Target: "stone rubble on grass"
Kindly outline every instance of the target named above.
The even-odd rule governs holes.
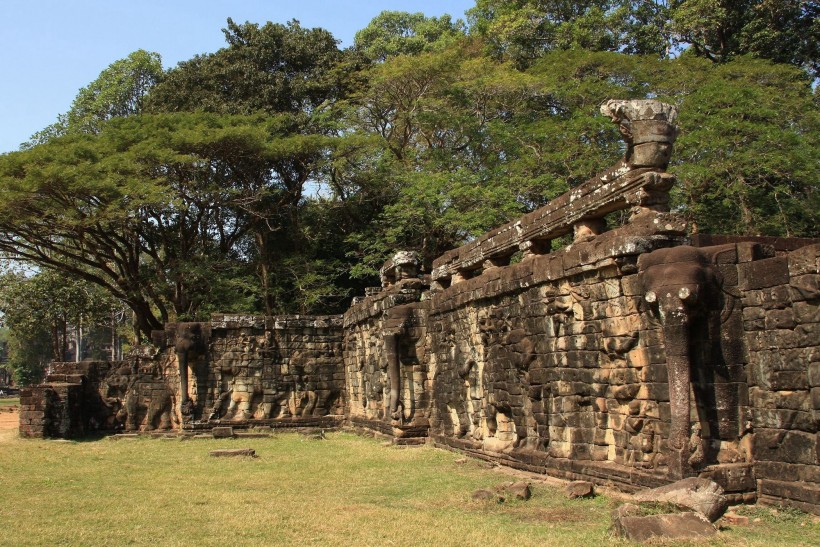
[[[649,515],[641,516],[641,508],[633,504],[624,504],[613,513],[613,528],[619,536],[631,541],[642,542],[654,539],[671,539],[675,540],[702,539],[714,536],[717,532],[716,528],[701,514],[693,512]]]
[[[593,482],[579,480],[577,481],[573,481],[565,486],[565,494],[570,499],[594,497],[595,493]]]
[[[243,449],[219,449],[210,451],[209,454],[210,457],[250,457],[254,458],[258,457],[254,449],[245,448]]]
[[[683,509],[688,509],[700,513],[711,522],[717,521],[724,513],[729,505],[723,494],[723,489],[716,483],[707,479],[691,477],[661,487],[640,492],[633,497],[637,503],[665,503],[674,505]]]

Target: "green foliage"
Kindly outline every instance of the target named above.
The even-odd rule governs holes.
[[[420,53],[441,50],[446,48],[465,35],[466,27],[461,20],[452,21],[449,15],[438,17],[427,17],[422,13],[413,13],[394,11],[383,11],[370,22],[368,26],[356,33],[354,41],[354,48],[362,53],[367,58],[374,61],[384,61],[389,57],[400,55],[416,55]]]
[[[670,26],[680,40],[691,45],[697,54],[714,61],[726,61],[736,56],[747,54],[781,63],[789,63],[803,68],[814,78],[818,77],[818,59],[820,55],[820,19],[820,3],[810,0],[724,0],[716,2],[712,0],[678,0],[672,2]]]
[[[99,288],[74,277],[62,275],[53,271],[45,271],[29,276],[13,271],[9,271],[0,276],[0,322],[8,331],[8,351],[9,367],[13,370],[16,382],[26,385],[39,381],[47,363],[53,360],[65,360],[68,343],[68,326],[83,325],[86,330],[98,325],[110,323],[112,312],[117,306],[110,296]]]
[[[323,29],[305,29],[295,20],[285,25],[269,22],[262,26],[250,23],[237,24],[228,18],[228,26],[223,30],[228,46],[212,54],[199,55],[169,71],[162,82],[152,91],[149,103],[152,111],[204,111],[228,114],[251,114],[261,111],[269,112],[310,113],[335,95],[342,84],[340,80],[342,76],[333,69],[343,57],[332,34]]]
[[[580,2],[568,2],[552,0],[519,0],[511,2],[498,0],[478,0],[475,7],[468,11],[471,32],[481,36],[494,56],[510,59],[520,66],[527,66],[546,52],[554,50],[587,49],[598,51],[623,51],[636,54],[665,55],[669,48],[669,35],[665,27],[668,17],[666,2],[622,0],[588,0]]]
[[[730,63],[713,66],[688,61],[675,64],[678,91],[686,86],[687,93],[677,95],[682,99],[680,121],[681,135],[676,145],[673,170],[679,176],[678,203],[704,232],[749,235],[772,235],[817,237],[820,233],[820,197],[817,184],[817,166],[820,161],[820,120],[811,88],[801,70],[741,56]]]
[[[150,90],[163,76],[160,54],[139,50],[130,54],[127,58],[116,61],[100,73],[99,77],[79,92],[68,112],[59,116],[57,122],[34,135],[24,147],[30,147],[68,133],[98,133],[105,121],[115,117],[126,117],[141,112],[144,100]]]

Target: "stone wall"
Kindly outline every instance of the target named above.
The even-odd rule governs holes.
[[[818,271],[820,263],[820,245],[811,245],[792,252],[785,256],[743,263],[738,269],[745,332],[748,350],[749,426],[754,433],[751,445],[761,500],[777,503],[785,499],[804,509],[816,511],[820,500],[820,376],[820,291],[818,287]]]
[[[337,426],[344,407],[344,372],[342,366],[341,316],[303,316],[269,317],[238,315],[217,315],[211,322],[168,324],[165,330],[154,334],[154,345],[136,348],[123,362],[55,363],[44,384],[25,390],[21,402],[21,435],[27,437],[77,437],[97,431],[140,431],[211,428],[216,425],[247,427],[255,425],[274,425],[278,427]]]
[[[387,287],[383,291],[355,302],[345,315],[344,324],[345,329],[344,358],[348,402],[346,413],[352,424],[387,434],[405,443],[427,437],[432,383],[428,373],[426,358],[427,305],[419,301],[425,285],[418,279],[403,279]]]
[[[206,357],[193,366],[195,380],[188,391],[198,401],[193,412],[192,420],[231,423],[251,423],[268,420],[299,419],[342,414],[344,403],[344,372],[341,366],[342,352],[342,325],[340,316],[289,316],[271,317],[232,315],[217,315],[210,322],[210,337]]]
[[[44,384],[21,391],[21,412],[29,412],[28,404],[35,414],[22,416],[20,434],[27,437],[47,437],[74,438],[100,431],[127,431],[169,429],[180,424],[175,418],[173,385],[167,380],[173,373],[174,363],[157,355],[151,355],[136,350],[128,361],[114,362],[70,362],[53,364]],[[36,414],[42,413],[42,424]],[[31,418],[31,423],[23,423]]]
[[[221,425],[294,427],[347,425],[388,437],[401,444],[428,442],[523,469],[568,478],[584,478],[626,490],[658,486],[689,475],[715,479],[734,501],[785,502],[820,513],[820,289],[820,241],[810,240],[691,235],[685,222],[666,208],[674,177],[665,172],[676,133],[674,108],[655,101],[610,101],[601,109],[619,124],[627,146],[624,160],[549,204],[435,259],[429,275],[420,275],[418,256],[399,251],[380,271],[382,284],[356,299],[344,316],[288,317],[217,315],[210,322],[170,324],[154,336],[154,345],[122,363],[60,364],[45,384],[22,393],[21,435],[74,437],[95,430],[201,429]],[[605,215],[628,209],[628,223],[607,231]],[[571,235],[570,245],[553,251],[552,239]]]

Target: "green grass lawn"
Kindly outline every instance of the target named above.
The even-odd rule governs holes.
[[[10,406],[15,405],[19,405],[20,401],[19,397],[4,397],[0,398],[0,406],[4,406],[8,405]]]
[[[532,500],[497,503],[471,500],[471,492],[517,479],[506,472],[488,468],[480,462],[455,463],[460,455],[427,447],[400,449],[346,433],[330,433],[326,441],[308,440],[297,434],[282,434],[270,439],[213,440],[139,439],[72,442],[21,440],[11,431],[0,432],[0,545],[403,545],[503,545],[574,546],[626,545],[609,535],[610,512],[618,503],[603,496],[590,500],[566,500],[559,486],[535,480]],[[793,512],[756,509],[751,515],[760,521],[723,531],[714,545],[820,545],[820,526],[813,517]],[[259,458],[209,458],[209,449],[254,447]]]

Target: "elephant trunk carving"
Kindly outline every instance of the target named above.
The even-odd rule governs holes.
[[[175,338],[175,351],[177,358],[179,373],[179,392],[178,409],[180,417],[191,415],[192,410],[192,402],[189,397],[189,358],[192,353],[203,353],[206,345],[205,341],[209,333],[201,323],[178,323]]]
[[[692,321],[703,313],[710,290],[715,283],[715,273],[710,261],[702,252],[692,247],[683,246],[667,249],[661,249],[640,257],[638,264],[646,302],[652,307],[662,324],[668,376],[671,422],[667,444],[670,450],[669,474],[673,478],[680,478],[688,474],[691,430],[691,412],[690,391],[692,382],[691,327]]]
[[[388,410],[390,415],[393,420],[397,420],[400,418],[399,409],[400,381],[400,360],[398,351],[399,341],[399,333],[384,335],[384,344],[385,354],[388,366],[387,367],[390,385],[390,392]]]
[[[411,305],[401,305],[391,309],[387,315],[383,332],[383,344],[390,386],[389,399],[386,409],[394,425],[400,425],[404,414],[401,401],[401,364],[400,345],[402,337],[407,335],[407,327],[412,319],[413,313]]]
[[[180,408],[184,408],[188,403],[189,399],[188,394],[188,350],[178,350],[176,353],[179,371],[179,383],[180,393],[179,402]]]

